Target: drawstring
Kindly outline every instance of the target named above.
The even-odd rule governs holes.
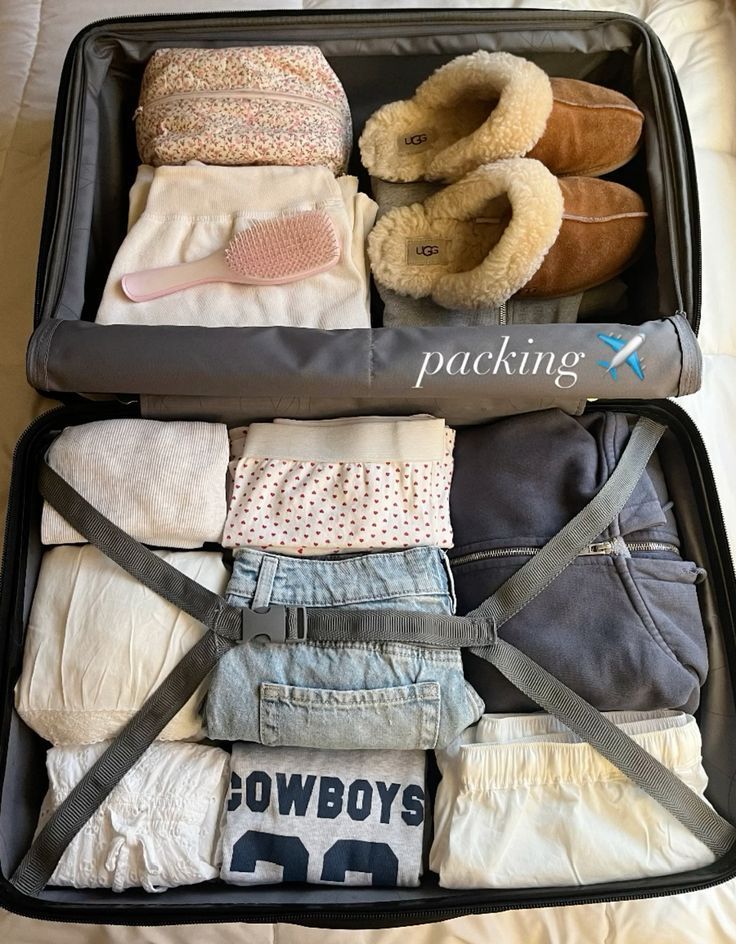
[[[145,811],[141,811],[131,820],[123,822],[114,810],[109,810],[111,825],[117,835],[111,845],[105,864],[105,869],[113,874],[112,891],[121,892],[126,887],[125,880],[129,873],[129,863],[131,854],[137,844],[140,848],[145,872],[141,877],[141,885],[147,892],[158,893],[165,891],[166,886],[155,886],[151,881],[151,876],[160,875],[161,869],[148,843],[150,835],[143,821]]]

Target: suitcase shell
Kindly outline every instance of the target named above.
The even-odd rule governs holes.
[[[660,447],[678,512],[685,553],[709,570],[701,595],[712,666],[699,709],[710,800],[724,817],[736,819],[736,800],[730,787],[736,772],[736,701],[736,583],[716,491],[704,446],[691,419],[664,397],[693,392],[700,385],[700,356],[695,337],[700,317],[700,244],[692,151],[679,89],[663,48],[649,28],[632,17],[590,12],[433,10],[321,14],[181,15],[121,18],[88,26],[72,43],[61,77],[40,253],[34,331],[27,354],[30,383],[66,401],[67,405],[42,416],[25,431],[16,448],[6,529],[0,622],[0,905],[40,919],[137,925],[230,921],[277,922],[344,928],[403,926],[498,910],[658,896],[708,887],[736,876],[736,850],[698,872],[585,887],[457,891],[442,890],[429,872],[417,888],[313,886],[229,886],[219,882],[167,890],[166,895],[50,887],[35,897],[20,894],[8,879],[30,844],[45,786],[45,744],[22,723],[13,709],[13,686],[21,669],[24,632],[42,554],[37,469],[51,441],[67,425],[120,416],[215,419],[233,423],[280,416],[321,417],[368,413],[435,413],[455,424],[477,423],[510,413],[556,406],[578,414],[591,398],[617,396],[594,405],[600,408],[653,417],[669,429]],[[642,189],[652,211],[654,238],[630,276],[627,323],[533,326],[539,350],[588,352],[572,389],[562,390],[548,377],[438,373],[422,388],[415,385],[425,352],[438,351],[445,362],[458,351],[494,350],[529,337],[529,326],[501,325],[484,328],[382,328],[377,297],[374,330],[317,331],[292,328],[212,328],[101,326],[92,320],[112,258],[125,232],[126,198],[137,161],[132,116],[144,63],[155,49],[167,45],[235,45],[278,42],[318,43],[344,84],[353,110],[356,141],[366,117],[385,101],[408,95],[429,72],[454,56],[473,51],[503,49],[529,57],[551,73],[607,83],[633,96],[646,115],[645,149],[616,179]],[[594,365],[598,331],[647,332],[649,366],[644,383],[623,375],[615,384]],[[369,188],[355,150],[350,170]]]

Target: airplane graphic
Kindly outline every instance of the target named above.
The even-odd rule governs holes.
[[[598,332],[597,337],[615,352],[609,363],[601,359],[596,362],[601,366],[606,368],[606,372],[610,373],[614,381],[617,380],[617,369],[624,364],[628,365],[636,376],[643,381],[644,377],[644,364],[640,362],[637,351],[642,345],[646,336],[642,333],[637,334],[627,342],[620,336],[614,336]]]

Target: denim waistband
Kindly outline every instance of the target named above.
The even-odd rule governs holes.
[[[421,546],[398,552],[385,552],[326,558],[296,558],[250,549],[240,549],[235,552],[233,572],[227,591],[230,602],[237,605],[266,606],[270,604],[322,607],[347,606],[395,601],[401,606],[411,605],[412,598],[438,597],[443,599],[442,611],[455,612],[455,594],[447,555],[439,548]]]

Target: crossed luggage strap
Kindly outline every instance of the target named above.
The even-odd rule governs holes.
[[[719,857],[736,843],[736,829],[675,775],[582,698],[515,647],[498,636],[498,629],[545,589],[614,519],[629,499],[663,433],[664,427],[645,417],[638,421],[613,473],[592,500],[573,519],[476,609],[463,617],[386,610],[314,609],[274,606],[261,611],[233,606],[180,572],[104,517],[46,463],[40,469],[39,486],[42,497],[92,544],[140,582],[206,626],[208,631],[162,682],[45,823],[10,880],[24,894],[37,895],[48,882],[69,843],[212,670],[221,657],[234,646],[264,635],[274,642],[327,641],[402,641],[428,646],[467,648],[497,668],[513,685],[593,747],[680,822]]]

